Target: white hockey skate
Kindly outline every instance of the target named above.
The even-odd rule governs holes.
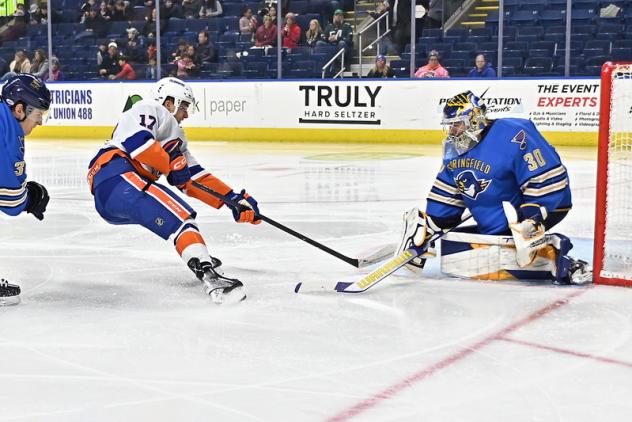
[[[0,306],[9,305],[14,305],[20,303],[20,296],[21,290],[18,285],[11,284],[6,280],[2,278],[0,281]]]
[[[578,259],[573,259],[570,266],[569,271],[569,280],[570,284],[577,285],[581,285],[588,284],[593,282],[593,268],[585,261]]]
[[[222,262],[216,258],[212,258],[212,263],[204,261],[201,262],[198,258],[191,258],[188,263],[189,268],[193,271],[198,279],[202,282],[205,293],[209,296],[214,303],[219,304],[233,304],[244,300],[246,297],[245,289],[241,281],[223,276],[223,272],[220,267]]]

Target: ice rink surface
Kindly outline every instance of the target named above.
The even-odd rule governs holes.
[[[100,142],[26,142],[29,177],[48,186],[52,198],[44,222],[39,223],[30,215],[0,218],[0,275],[22,285],[22,304],[0,309],[0,421],[412,421],[632,421],[632,290],[605,286],[582,288],[513,282],[477,282],[442,278],[435,259],[421,278],[403,270],[363,294],[350,296],[331,292],[296,294],[292,291],[298,280],[311,287],[323,281],[354,280],[362,272],[264,223],[258,226],[235,224],[226,208],[217,211],[191,199],[211,252],[223,260],[226,273],[244,280],[249,298],[235,307],[215,307],[169,244],[140,227],[107,225],[97,214],[85,182],[86,166]],[[210,170],[236,188],[245,187],[258,199],[262,213],[353,257],[397,240],[402,212],[423,201],[440,163],[438,148],[413,146],[316,145],[191,143],[192,151]],[[591,260],[596,165],[594,151],[564,149],[562,153],[570,173],[575,207],[557,229],[572,237],[577,257]]]

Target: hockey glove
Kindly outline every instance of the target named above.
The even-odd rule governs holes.
[[[231,210],[235,221],[241,223],[261,224],[261,221],[258,216],[259,212],[257,201],[242,189],[240,193],[235,193],[231,190],[227,195],[227,196],[235,206],[227,202],[226,204]]]
[[[400,242],[394,256],[397,256],[407,249],[412,248],[418,249],[422,252],[420,256],[413,259],[406,267],[418,273],[424,267],[426,258],[436,256],[436,252],[434,248],[434,244],[429,241],[433,235],[441,230],[432,220],[432,219],[416,207],[403,214],[403,231]]]
[[[520,267],[525,267],[531,264],[535,258],[538,251],[547,245],[544,225],[536,215],[531,218],[527,218],[518,222],[518,214],[516,210],[510,202],[503,201],[503,207],[515,245],[517,262]],[[538,215],[543,215],[539,212]]]
[[[42,185],[33,181],[29,181],[26,186],[27,192],[27,203],[25,209],[27,213],[32,213],[39,221],[43,220],[47,205],[50,199],[46,188]]]
[[[169,163],[170,171],[167,177],[168,183],[181,189],[187,182],[191,180],[191,175],[186,158],[182,153],[180,148],[181,144],[181,140],[173,140],[164,145],[164,149],[169,155]]]

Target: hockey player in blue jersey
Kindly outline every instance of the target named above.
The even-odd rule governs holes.
[[[404,215],[404,230],[398,253],[413,245],[427,251],[425,257],[432,256],[434,249],[429,240],[433,234],[451,229],[459,224],[467,208],[477,225],[466,229],[458,228],[445,236],[442,242],[442,271],[447,274],[471,278],[494,279],[550,278],[558,284],[576,283],[581,284],[591,281],[591,269],[585,262],[572,259],[566,255],[573,245],[565,235],[545,233],[566,217],[572,206],[571,193],[567,171],[555,149],[545,140],[530,120],[515,118],[487,119],[485,103],[469,91],[450,97],[443,110],[443,124],[446,129],[443,163],[428,196],[425,212],[414,209]],[[418,267],[424,267],[425,259],[420,257],[411,263]]]
[[[9,79],[2,88],[0,102],[0,211],[11,216],[16,216],[23,212],[30,213],[39,220],[43,219],[49,199],[48,193],[45,187],[34,181],[27,181],[27,169],[24,157],[24,138],[30,134],[34,128],[42,124],[50,105],[50,93],[42,80],[34,76],[26,74],[20,74]],[[20,287],[0,278],[0,304],[13,304],[19,302]]]

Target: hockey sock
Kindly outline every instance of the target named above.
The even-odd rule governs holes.
[[[185,263],[188,263],[191,258],[197,258],[201,261],[212,262],[203,238],[193,220],[187,220],[177,233],[174,239],[174,244],[177,251]]]

